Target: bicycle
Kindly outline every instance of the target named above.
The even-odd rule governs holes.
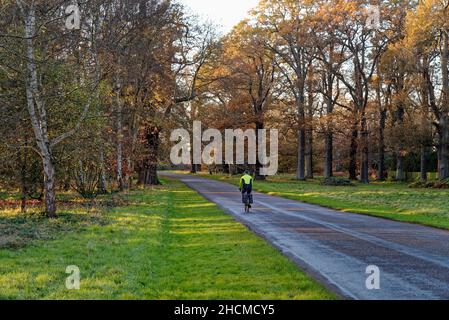
[[[252,195],[244,194],[243,196],[243,200],[245,213],[249,213],[250,211],[252,200],[251,202],[252,198],[251,200]]]

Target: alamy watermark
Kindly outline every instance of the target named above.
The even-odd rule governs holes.
[[[378,5],[369,5],[366,10],[366,15],[367,17],[366,22],[366,26],[368,29],[377,30],[381,28],[381,15],[380,6]]]
[[[378,266],[375,265],[371,265],[366,268],[366,274],[370,275],[366,279],[365,285],[368,290],[380,290],[380,270]]]
[[[81,18],[79,6],[75,4],[73,4],[66,7],[65,12],[68,16],[66,19],[65,23],[65,27],[69,30],[79,30],[81,27]]]
[[[244,131],[240,129],[226,129],[224,140],[224,163],[223,160],[223,136],[221,131],[216,129],[208,129],[202,132],[202,123],[196,120],[193,124],[193,139],[191,140],[190,133],[184,129],[177,129],[172,132],[170,138],[171,142],[179,142],[171,149],[170,158],[173,165],[199,165],[203,163],[207,165],[237,164],[238,165],[252,165],[261,164],[260,175],[268,176],[275,175],[278,170],[278,130],[273,129],[268,130],[264,129],[257,130],[253,129],[248,129]],[[267,148],[267,133],[269,133],[269,156]],[[247,161],[245,161],[245,149],[247,149]],[[203,142],[209,142],[203,149]]]
[[[71,266],[67,266],[66,271],[67,274],[71,274],[66,279],[65,284],[67,289],[70,290],[79,290],[80,288],[80,270],[78,266],[74,265],[69,265]]]

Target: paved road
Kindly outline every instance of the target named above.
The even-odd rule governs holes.
[[[255,204],[251,214],[245,214],[241,202],[241,195],[236,187],[229,184],[192,176],[168,174],[172,177],[177,178],[209,200],[215,203],[284,253],[302,268],[340,295],[350,299],[388,299],[399,300],[422,299],[449,299],[449,232],[437,229],[361,215],[341,212],[317,206],[258,193],[254,194]],[[366,267],[374,265],[380,268],[380,290],[370,290],[366,289]]]

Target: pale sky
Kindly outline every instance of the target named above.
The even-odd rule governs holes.
[[[236,24],[246,17],[249,10],[257,6],[259,0],[178,0],[182,3],[191,8],[192,12],[204,19],[211,20],[214,24],[222,26],[221,30],[225,33],[229,32],[232,28]]]

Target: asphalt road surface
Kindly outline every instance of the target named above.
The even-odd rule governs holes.
[[[395,300],[428,299],[434,300],[449,299],[449,232],[432,228],[362,215],[341,212],[295,201],[254,192],[254,205],[250,214],[245,214],[239,191],[234,185],[198,177],[163,173],[181,181],[219,206],[294,261],[299,266],[342,297],[350,299],[380,299]],[[380,271],[380,289],[368,289],[366,283],[368,277],[367,266],[377,266]]]

